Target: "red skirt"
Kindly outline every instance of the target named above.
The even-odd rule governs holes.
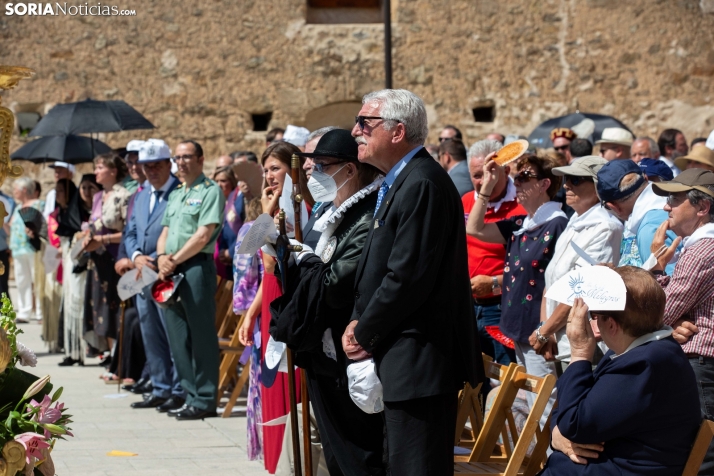
[[[288,377],[286,373],[279,372],[272,387],[267,388],[261,385],[262,414],[264,423],[289,413],[290,408]],[[261,358],[264,358],[265,350],[269,337],[270,314],[269,305],[273,300],[282,295],[281,285],[276,276],[266,273],[262,283],[263,289],[261,317]],[[263,426],[264,465],[270,474],[274,474],[281,451],[285,428],[285,424],[277,426]],[[300,380],[299,372],[296,372],[297,401],[300,402]]]

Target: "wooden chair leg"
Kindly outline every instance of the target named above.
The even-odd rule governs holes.
[[[223,411],[222,418],[227,418],[231,416],[232,410],[242,390],[246,383],[247,383],[250,371],[250,364],[251,360],[249,359],[245,366],[244,366],[240,376]]]

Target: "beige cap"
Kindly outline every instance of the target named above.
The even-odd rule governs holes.
[[[591,177],[597,182],[597,173],[608,161],[598,156],[584,156],[574,161],[568,166],[557,167],[552,169],[553,174],[559,176],[569,175],[570,176],[576,176]]]

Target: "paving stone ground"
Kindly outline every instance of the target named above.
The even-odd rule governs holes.
[[[139,401],[141,397],[122,390],[122,398],[107,398],[108,395],[117,396],[117,385],[106,385],[99,377],[104,369],[91,360],[86,367],[57,367],[63,356],[47,353],[41,338],[41,324],[33,322],[20,325],[24,332],[19,340],[35,351],[38,357],[38,366],[31,371],[40,376],[50,374],[55,387],[65,387],[61,400],[70,408],[74,422],[71,426],[75,437],[57,443],[52,454],[56,468],[56,474],[60,476],[178,476],[224,474],[254,476],[267,474],[261,461],[248,461],[246,454],[246,423],[244,408],[231,418],[212,418],[201,421],[177,421],[151,409],[136,410],[129,407],[132,402]],[[132,457],[111,457],[106,454],[113,450],[137,453]]]

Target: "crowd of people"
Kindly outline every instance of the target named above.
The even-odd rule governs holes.
[[[552,150],[529,150],[514,162],[499,165],[498,150],[519,137],[495,132],[468,144],[459,128],[449,125],[439,132],[439,144],[424,144],[429,131],[423,101],[407,90],[383,90],[366,95],[351,131],[329,126],[312,132],[294,127],[269,131],[262,155],[240,150],[217,158],[212,179],[205,176],[202,145],[191,139],[170,145],[159,139],[133,140],[124,149],[95,157],[94,172],[75,179],[73,165],[55,162],[55,188],[41,202],[34,181],[22,177],[13,183],[13,198],[0,196],[10,214],[0,236],[0,259],[6,264],[11,254],[18,291],[17,322],[43,319],[43,336],[51,350],[66,353],[62,365],[82,365],[88,357],[100,356],[107,380],[132,379],[128,389],[145,397],[131,407],[155,409],[181,421],[215,416],[218,399],[219,346],[215,326],[217,278],[233,281],[233,312],[244,317],[237,332],[250,357],[247,408],[248,456],[275,473],[283,448],[285,426],[264,424],[288,413],[288,377],[264,363],[277,342],[290,346],[305,376],[330,475],[451,474],[458,390],[485,380],[481,352],[503,365],[517,361],[531,376],[555,375],[559,380],[542,420],[550,417],[554,440],[544,474],[681,474],[702,418],[714,419],[714,265],[714,139],[696,138],[689,146],[681,130],[665,129],[656,141],[621,128],[605,128],[595,144],[565,126],[551,131]],[[302,224],[302,251],[295,253],[281,274],[274,239],[254,254],[237,253],[259,215],[276,216],[293,155],[300,156],[299,182],[307,219]],[[580,299],[572,307],[545,297],[547,290],[570,271],[595,262],[613,267],[627,286],[626,310],[591,313]],[[350,366],[367,360],[373,366],[383,391],[382,415],[363,411],[349,391]],[[116,290],[120,277],[133,270],[157,273],[162,292],[151,286],[125,302]],[[45,213],[49,238],[38,248],[19,211],[30,207]],[[263,185],[259,188],[240,173],[243,163],[262,168]],[[714,451],[710,448],[700,474],[714,471]],[[42,257],[54,251],[62,263],[55,269]],[[120,321],[124,340],[119,351]]]

